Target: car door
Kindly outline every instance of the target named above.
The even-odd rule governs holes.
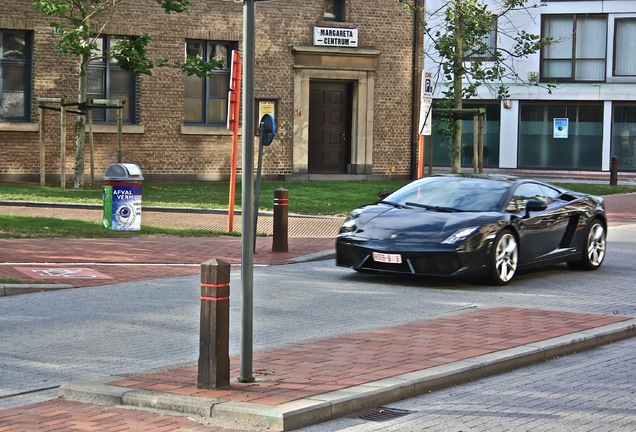
[[[521,264],[550,259],[559,253],[561,241],[566,231],[568,223],[568,218],[562,201],[558,199],[558,191],[537,183],[528,182],[518,185],[509,204],[508,209],[517,215],[516,220],[520,235],[520,243],[519,258]],[[546,209],[538,211],[528,211],[526,206],[529,200],[536,200],[545,204]]]

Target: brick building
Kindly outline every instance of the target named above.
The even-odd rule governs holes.
[[[278,128],[275,142],[264,153],[263,173],[266,177],[294,179],[330,178],[361,179],[376,176],[410,176],[413,169],[412,149],[416,140],[417,110],[422,59],[421,27],[413,16],[392,0],[270,0],[256,3],[256,61],[255,92],[257,109],[273,108]],[[123,161],[139,164],[147,180],[225,181],[230,173],[231,133],[226,127],[229,67],[206,79],[187,77],[176,67],[156,68],[151,76],[135,76],[119,69],[115,63],[107,60],[92,62],[89,73],[89,97],[124,100],[122,151]],[[30,0],[2,0],[0,11],[0,181],[37,180],[40,171],[38,98],[63,98],[67,101],[77,101],[77,58],[59,53],[53,46],[58,36],[48,24],[53,20],[34,9]],[[223,0],[192,1],[190,14],[165,14],[154,0],[125,0],[104,26],[99,41],[104,50],[117,38],[150,34],[153,38],[149,47],[150,57],[168,57],[173,61],[183,61],[186,55],[198,54],[228,60],[232,49],[242,49],[243,6],[238,2]],[[95,109],[93,126],[95,169],[98,179],[109,164],[117,161],[115,110]],[[45,167],[48,182],[60,180],[60,115],[46,110]],[[75,115],[67,115],[66,170],[69,181],[73,173],[75,144]],[[85,157],[88,176],[88,149]]]

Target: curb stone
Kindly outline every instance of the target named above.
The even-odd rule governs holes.
[[[625,321],[500,351],[396,376],[273,406],[246,402],[235,402],[219,399],[186,396],[163,392],[155,392],[114,386],[108,384],[125,378],[118,376],[78,383],[66,384],[59,388],[59,397],[84,402],[134,406],[139,408],[158,409],[181,415],[197,415],[212,423],[232,421],[254,427],[286,431],[338,418],[418,395],[544,361],[636,336],[636,318]]]
[[[76,288],[72,285],[60,284],[2,284],[0,287],[0,297],[39,292],[56,291],[56,290]]]

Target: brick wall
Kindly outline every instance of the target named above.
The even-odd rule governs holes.
[[[346,21],[359,30],[360,47],[380,48],[375,85],[373,174],[408,174],[410,167],[410,148],[411,144],[413,18],[392,0],[348,0]],[[143,127],[143,133],[125,133],[123,140],[123,159],[140,165],[144,175],[182,176],[204,174],[214,178],[226,178],[230,168],[231,135],[182,135],[184,76],[177,68],[161,68],[153,71],[152,76],[138,77],[137,123]],[[312,27],[321,24],[323,1],[276,0],[256,3],[256,47],[255,96],[278,97],[278,134],[273,144],[265,150],[263,175],[292,174],[292,160],[294,75],[291,45],[312,45]],[[32,8],[30,1],[3,0],[0,29],[30,29],[34,33],[32,112],[33,131],[0,131],[0,176],[34,174],[39,172],[38,134],[37,129],[38,111],[35,99],[39,97],[63,97],[70,101],[76,100],[77,74],[76,58],[58,53],[52,46],[58,37],[51,32],[48,18]],[[154,36],[148,51],[152,57],[169,57],[177,62],[183,59],[184,40],[188,38],[241,41],[243,14],[242,5],[219,0],[193,1],[190,15],[168,15],[152,0],[127,0],[122,3],[104,29],[105,34],[138,35],[146,32]],[[46,141],[46,169],[48,173],[59,173],[59,114],[49,110],[47,114]],[[116,135],[112,133],[95,133],[96,173],[103,173],[108,165],[116,161]],[[75,147],[74,116],[69,114],[67,138],[67,173],[73,173]],[[89,166],[86,151],[86,174]]]

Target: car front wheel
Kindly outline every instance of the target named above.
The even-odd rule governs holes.
[[[594,220],[588,229],[580,260],[566,263],[572,268],[586,270],[595,270],[599,268],[604,260],[606,249],[606,228],[600,220]]]
[[[504,230],[498,234],[495,240],[491,260],[491,264],[489,280],[493,285],[506,285],[515,276],[518,263],[518,244],[516,238],[510,230]]]

